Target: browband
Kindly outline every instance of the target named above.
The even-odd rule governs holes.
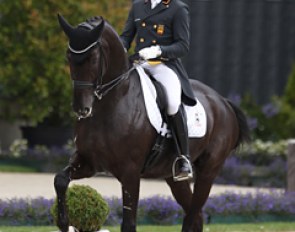
[[[70,44],[68,46],[69,50],[74,53],[77,54],[85,53],[86,52],[97,44],[99,41],[95,41],[95,42],[91,44],[87,47],[84,49],[80,50],[76,50],[71,47]]]

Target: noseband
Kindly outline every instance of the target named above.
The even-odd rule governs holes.
[[[76,88],[80,89],[87,88],[94,88],[95,90],[99,88],[102,84],[103,78],[103,61],[102,57],[104,57],[101,55],[100,60],[99,58],[100,66],[100,73],[99,73],[95,83],[94,83],[90,81],[72,80],[73,87]],[[69,51],[77,55],[87,52],[92,49],[98,46],[99,50],[99,54],[103,54],[102,53],[102,47],[100,41],[96,41],[96,42],[92,44],[86,48],[82,50],[75,50],[69,46]]]

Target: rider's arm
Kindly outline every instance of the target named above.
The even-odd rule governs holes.
[[[134,20],[134,12],[133,7],[132,7],[129,13],[128,18],[125,25],[124,29],[121,35],[120,36],[121,40],[123,44],[126,49],[126,50],[130,50],[129,49],[134,38],[136,33],[136,26]]]
[[[174,40],[172,44],[168,45],[161,45],[160,47],[162,52],[161,56],[165,58],[173,59],[174,58],[180,58],[184,56],[188,53],[189,49],[189,39],[190,35],[189,30],[189,13],[187,8],[186,7],[182,7],[182,8],[178,10],[173,19],[173,36]]]

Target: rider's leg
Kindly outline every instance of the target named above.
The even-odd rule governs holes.
[[[178,144],[180,152],[180,157],[178,161],[179,168],[179,172],[177,174],[174,179],[177,181],[188,180],[186,179],[191,179],[193,176],[192,168],[190,162],[189,148],[188,131],[186,120],[185,121],[186,118],[184,114],[184,107],[180,106],[178,111],[176,114],[169,117],[173,137],[177,144]]]
[[[188,136],[188,131],[184,113],[181,104],[181,92],[182,94],[181,85],[179,79],[174,71],[165,65],[163,64],[153,65],[149,65],[147,64],[143,67],[148,69],[156,80],[160,82],[164,86],[166,93],[168,105],[167,112],[169,119],[172,131],[173,137],[178,147],[180,152],[177,163],[179,167],[178,173],[176,173],[175,180],[186,180],[192,178],[192,171],[190,161],[189,151]]]

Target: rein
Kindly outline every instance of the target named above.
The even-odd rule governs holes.
[[[113,80],[105,84],[101,84],[96,86],[96,88],[94,92],[95,96],[100,100],[115,87],[120,84],[123,80],[126,80],[129,76],[129,74],[135,69],[134,65],[133,67],[129,69],[129,70]]]

